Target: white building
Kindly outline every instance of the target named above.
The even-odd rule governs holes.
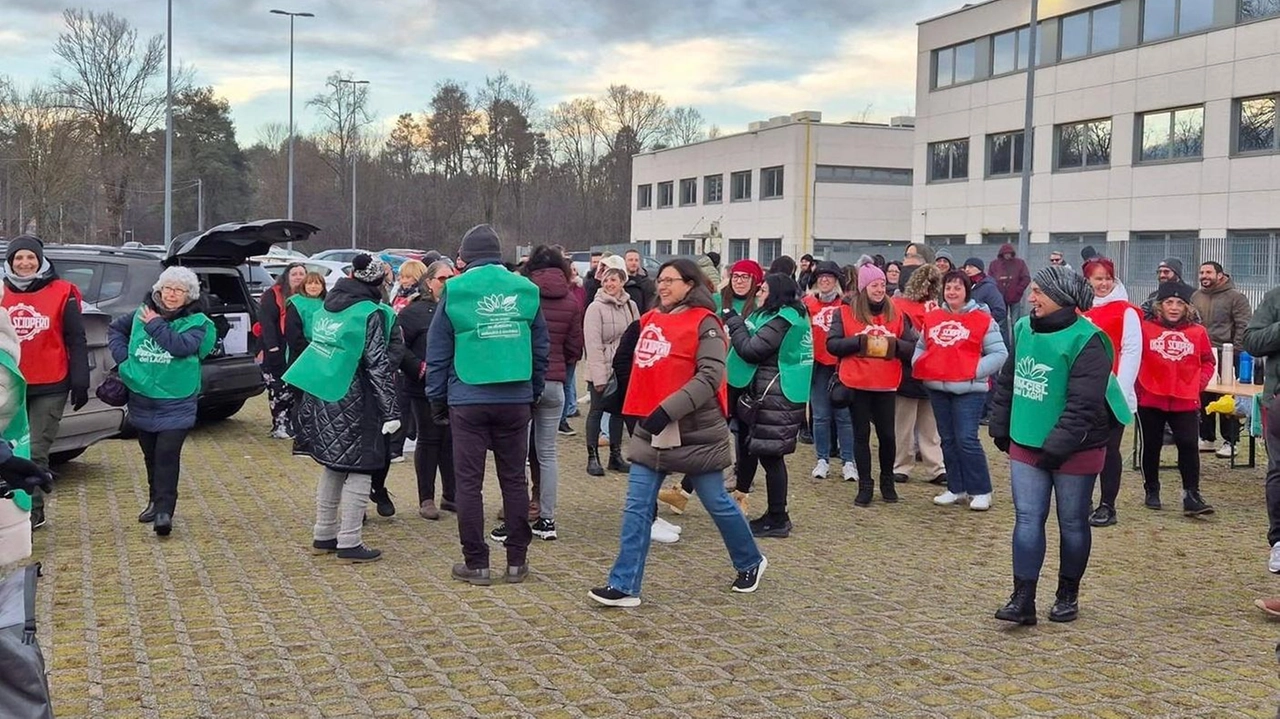
[[[719,235],[724,263],[751,257],[766,266],[779,255],[847,256],[853,245],[877,245],[907,241],[911,229],[912,137],[909,117],[888,125],[822,123],[820,112],[803,112],[749,125],[749,131],[679,147],[642,153],[632,159],[633,205],[630,239],[654,255],[691,254],[701,250],[700,237]]]
[[[1280,225],[1280,137],[1275,106],[1280,95],[1280,0],[1042,0],[1034,113],[1033,179],[1030,218],[1032,241],[1154,241],[1191,248],[1196,238],[1266,237],[1273,242]],[[1030,0],[989,0],[919,23],[912,238],[943,242],[1005,242],[1018,232]]]

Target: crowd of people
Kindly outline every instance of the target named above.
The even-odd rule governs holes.
[[[1269,294],[1256,315],[1218,262],[1202,263],[1196,289],[1184,282],[1182,261],[1168,257],[1157,269],[1159,288],[1140,305],[1132,302],[1111,260],[1085,247],[1079,273],[1058,253],[1034,273],[1008,244],[990,264],[913,242],[898,261],[865,256],[853,265],[782,256],[767,269],[750,259],[735,261],[723,275],[717,253],[668,261],[650,278],[637,251],[594,254],[583,278],[559,246],[537,246],[516,266],[505,264],[497,232],[482,224],[464,234],[456,257],[407,262],[397,273],[377,258],[362,254],[331,290],[302,264],[289,265],[260,301],[262,364],[272,417],[271,436],[292,441],[292,451],[319,464],[312,549],[358,564],[382,557],[363,540],[369,501],[383,517],[397,512],[385,482],[391,465],[412,451],[419,515],[429,521],[456,512],[462,555],[451,576],[474,585],[524,581],[532,539],[554,540],[560,469],[577,414],[576,382],[586,385],[585,469],[588,476],[628,475],[618,555],[606,582],[589,596],[606,606],[637,606],[650,542],[678,542],[681,529],[658,515],[660,505],[680,514],[696,493],[724,538],[735,572],[732,591],[754,592],[768,564],[756,540],[787,538],[794,530],[786,457],[811,444],[815,482],[837,474],[857,486],[850,501],[859,508],[900,501],[896,486],[915,477],[939,486],[933,504],[986,512],[998,501],[981,428],[1009,461],[1014,514],[1012,595],[996,618],[1033,625],[1051,504],[1055,505],[1061,542],[1057,589],[1049,620],[1074,620],[1094,528],[1117,524],[1124,427],[1138,421],[1146,508],[1162,509],[1160,455],[1166,442],[1175,445],[1184,515],[1213,514],[1200,489],[1201,451],[1232,457],[1241,432],[1237,419],[1204,413],[1224,344],[1267,358],[1265,397],[1274,397],[1280,369],[1280,289]],[[164,271],[140,309],[111,323],[108,340],[146,465],[151,498],[139,518],[162,537],[173,531],[183,443],[195,420],[201,362],[217,338],[194,273],[178,266]],[[30,463],[2,475],[27,472],[36,498],[63,405],[82,406],[89,390],[78,291],[54,272],[35,237],[8,244],[3,306],[21,301],[57,319],[37,332],[15,322],[30,430]],[[1280,441],[1269,438],[1270,570],[1280,574]],[[481,492],[490,451],[502,497],[501,524],[486,532]],[[491,575],[488,538],[505,547],[505,570]],[[751,512],[757,470],[764,473],[764,509]]]

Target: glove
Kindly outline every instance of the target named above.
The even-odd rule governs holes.
[[[30,460],[14,455],[0,464],[0,478],[12,488],[19,489],[30,492],[33,488],[38,487],[47,492],[52,491],[52,474]]]
[[[1045,451],[1042,454],[1037,464],[1038,468],[1048,471],[1056,471],[1063,465],[1068,458],[1067,456]]]
[[[432,422],[436,425],[441,426],[446,426],[450,424],[448,406],[446,402],[433,400],[429,403]]]
[[[1010,450],[1011,442],[1010,438],[1007,436],[1002,436],[993,438],[994,443],[998,450],[1003,453],[1008,454]]]
[[[87,388],[79,387],[73,387],[70,394],[73,411],[77,411],[84,407],[88,401],[88,392]]]
[[[732,317],[737,316],[738,313],[734,310],[732,306],[726,306],[721,309],[720,314],[722,321],[726,321]]]
[[[389,435],[393,434],[399,430],[401,426],[400,420],[393,420],[383,423],[381,433],[385,435]]]
[[[662,432],[671,422],[671,418],[663,408],[658,407],[647,417],[641,421],[640,426],[652,435],[656,435]]]

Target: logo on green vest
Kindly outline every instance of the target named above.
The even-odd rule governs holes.
[[[139,362],[149,364],[169,364],[173,359],[172,355],[155,342],[153,338],[147,336],[138,347],[134,355]]]
[[[638,367],[649,368],[670,354],[672,347],[671,343],[667,341],[660,326],[649,324],[644,327],[640,334],[635,351],[635,360]]]
[[[1015,366],[1014,387],[1014,394],[1033,401],[1043,401],[1047,393],[1048,381],[1047,373],[1054,370],[1051,366],[1036,362],[1032,357],[1028,356],[1019,361]]]
[[[479,315],[491,318],[491,321],[480,322],[476,328],[477,336],[481,339],[499,339],[518,338],[520,334],[520,327],[512,320],[520,314],[517,306],[518,296],[514,295],[491,294],[484,296],[477,302],[476,311]]]
[[[341,320],[326,316],[316,316],[313,323],[312,332],[312,340],[315,351],[326,357],[331,357],[333,353],[332,345],[337,344],[337,337],[342,328]]]

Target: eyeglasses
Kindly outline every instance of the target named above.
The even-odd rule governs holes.
[[[685,282],[687,281],[680,277],[659,277],[657,280],[657,284],[662,285],[668,285],[679,282]]]
[[[189,294],[189,292],[186,288],[169,286],[165,286],[161,288],[161,292],[169,292],[177,294]]]
[[[732,273],[730,276],[731,281],[749,281],[753,279],[753,275],[742,273]]]

